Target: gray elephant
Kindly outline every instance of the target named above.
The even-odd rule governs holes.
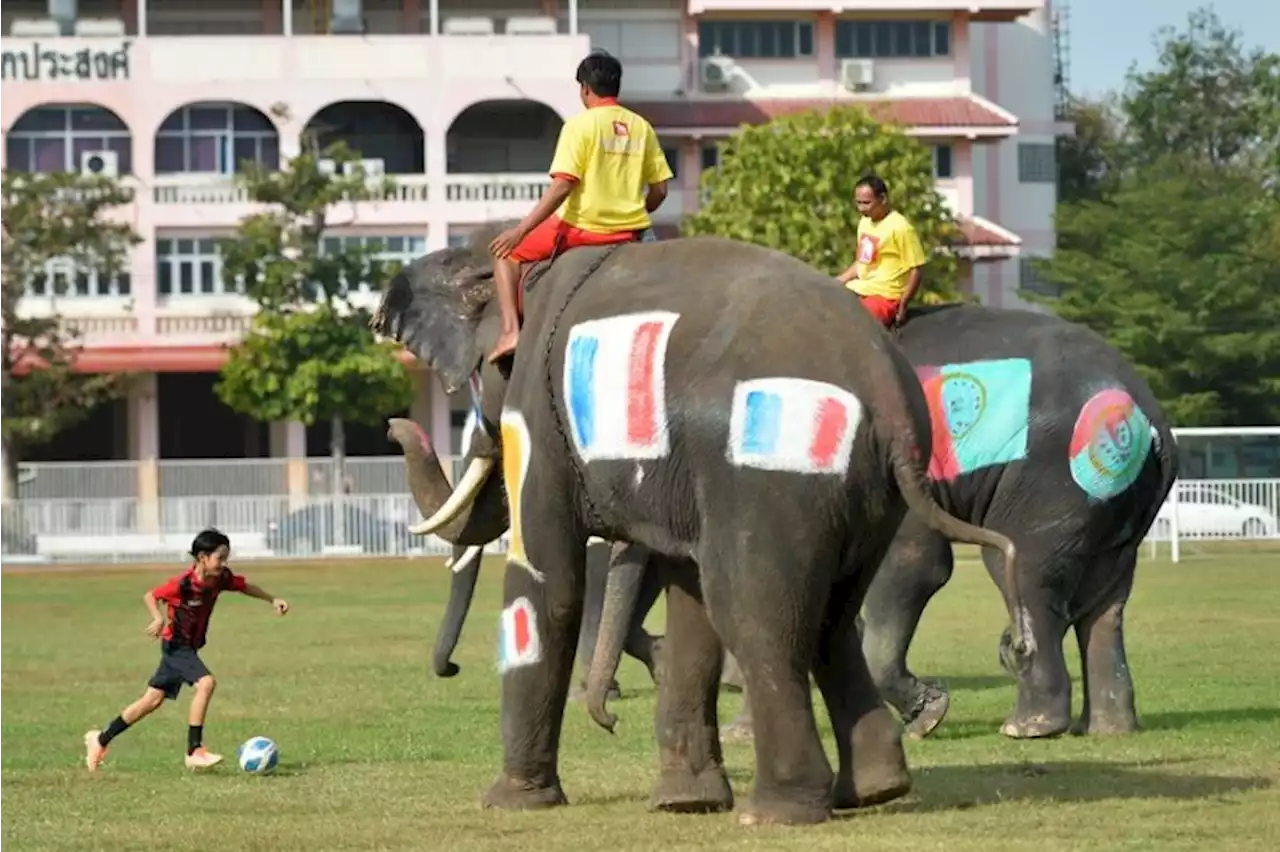
[[[935,499],[959,518],[1007,533],[1019,549],[1021,586],[1039,654],[1024,661],[1011,654],[1011,634],[1003,634],[998,657],[1018,681],[1017,703],[1001,730],[1014,738],[1057,736],[1070,728],[1071,684],[1061,644],[1069,626],[1075,629],[1083,664],[1084,704],[1075,730],[1092,733],[1128,732],[1138,728],[1133,683],[1123,640],[1123,611],[1133,585],[1138,548],[1177,476],[1177,453],[1172,429],[1146,382],[1114,349],[1089,329],[1040,313],[955,305],[914,309],[898,338],[928,397],[934,430],[930,472]],[[950,578],[953,568],[951,542],[909,513],[866,594],[863,650],[879,689],[915,736],[927,736],[944,717],[950,698],[940,685],[920,682],[906,667],[907,652],[925,605]],[[593,678],[609,675],[617,664],[613,618],[631,616],[631,599],[640,574],[627,566],[611,576]],[[1000,554],[988,548],[982,555],[993,581],[1004,591],[1007,574]],[[752,704],[744,701],[744,713],[732,724],[733,733],[750,732]],[[599,705],[599,684],[588,680],[588,701]]]
[[[405,343],[452,392],[470,380],[486,440],[474,440],[465,473],[451,489],[425,436],[416,430],[423,454],[408,463],[411,488],[426,520],[411,529],[465,546],[489,541],[510,525],[501,632],[503,772],[483,797],[488,806],[525,809],[566,803],[558,772],[559,740],[582,613],[586,542],[591,535],[651,549],[667,593],[667,627],[655,727],[662,765],[651,804],[670,811],[717,811],[734,805],[720,751],[716,702],[724,646],[740,661],[757,719],[755,787],[740,821],[810,823],[827,819],[831,809],[887,802],[911,789],[899,727],[881,701],[863,657],[854,623],[863,596],[909,506],[944,536],[998,548],[1006,555],[1008,601],[1019,655],[1033,659],[1032,632],[1017,592],[1015,551],[1008,538],[952,518],[929,495],[926,475],[930,430],[927,405],[909,365],[881,328],[847,294],[820,286],[825,276],[783,253],[716,237],[568,250],[524,284],[522,341],[509,371],[481,359],[499,331],[485,232],[468,246],[431,252],[392,278],[374,317],[374,331]],[[819,739],[809,689],[811,671],[818,680],[835,732],[840,764],[834,776]],[[404,444],[414,436],[414,423],[392,421]]]

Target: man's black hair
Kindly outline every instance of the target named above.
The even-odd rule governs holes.
[[[887,197],[888,191],[888,187],[884,180],[874,173],[869,173],[861,177],[855,185],[855,193],[857,188],[865,186],[871,189],[876,196],[882,198]]]
[[[592,93],[599,97],[617,97],[620,92],[622,76],[622,66],[619,60],[604,50],[597,49],[592,51],[579,64],[575,77],[576,82],[587,87]]]
[[[191,555],[197,558],[205,554],[211,554],[217,551],[219,547],[224,546],[230,547],[230,540],[225,534],[214,528],[207,528],[196,535],[191,546]]]

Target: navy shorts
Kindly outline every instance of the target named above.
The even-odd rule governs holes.
[[[148,683],[149,686],[163,691],[166,698],[171,700],[176,699],[183,684],[193,685],[202,678],[211,674],[195,650],[189,647],[178,646],[165,648],[162,653],[160,664]]]

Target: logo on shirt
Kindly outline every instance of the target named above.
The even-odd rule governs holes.
[[[625,122],[616,120],[612,122],[613,133],[617,137],[629,137],[629,128]]]
[[[878,258],[880,239],[872,234],[865,234],[858,237],[857,252],[857,261],[864,264],[874,264]]]

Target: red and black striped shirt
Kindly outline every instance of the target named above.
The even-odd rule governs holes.
[[[216,600],[222,591],[243,592],[246,586],[245,578],[232,572],[229,568],[224,568],[218,577],[208,583],[202,579],[197,568],[193,566],[185,572],[170,579],[152,590],[152,597],[167,604],[167,621],[161,637],[168,646],[179,646],[199,649],[205,644],[207,629]]]

